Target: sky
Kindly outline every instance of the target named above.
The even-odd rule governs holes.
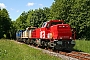
[[[16,20],[20,15],[23,11],[27,11],[26,12],[32,9],[34,10],[35,9],[46,7],[50,7],[54,1],[55,0],[0,0],[0,7],[1,9],[6,8],[9,13],[10,17],[12,20]]]

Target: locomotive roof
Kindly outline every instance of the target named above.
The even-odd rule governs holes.
[[[60,22],[64,23],[64,21],[62,20],[51,20],[47,22]]]

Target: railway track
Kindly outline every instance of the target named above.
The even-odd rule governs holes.
[[[59,53],[61,55],[63,55],[63,56],[60,56],[63,60],[90,60],[90,54],[88,53],[81,52],[75,51],[68,52],[66,51],[62,52],[64,51],[57,51],[59,52],[55,51],[54,50],[55,53]],[[47,50],[52,52],[53,52],[53,51],[49,49]],[[64,56],[65,56],[66,57],[62,57]],[[60,55],[58,55],[56,55],[58,56]],[[67,59],[65,59],[65,58],[66,58]]]
[[[53,56],[56,56],[62,58],[62,60],[90,60],[90,54],[88,53],[81,52],[73,51],[69,52],[63,51],[54,51],[51,49],[46,49],[38,48],[38,46],[31,45],[27,45],[30,47],[41,50],[45,53],[49,54]]]
[[[62,58],[64,60],[90,60],[90,54],[82,52],[72,51],[71,52],[63,51],[65,52],[61,51],[54,51],[51,49],[44,49],[43,52],[48,54],[48,52],[51,56],[52,55]],[[33,46],[36,48],[38,47]],[[41,48],[40,47],[40,49],[41,49]]]
[[[69,53],[65,52],[59,52],[60,54],[74,58],[78,59],[79,60],[90,60],[90,54],[81,52],[73,51]]]

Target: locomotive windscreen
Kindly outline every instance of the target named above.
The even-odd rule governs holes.
[[[59,24],[62,24],[62,22],[53,22],[52,21],[51,26]]]

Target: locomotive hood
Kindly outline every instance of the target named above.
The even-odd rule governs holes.
[[[70,25],[66,24],[59,24],[51,26],[50,30],[51,30],[52,35],[54,39],[65,39],[69,40],[72,39],[72,34],[71,30]]]

